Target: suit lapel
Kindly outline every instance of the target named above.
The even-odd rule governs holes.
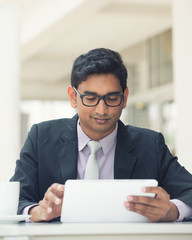
[[[57,153],[59,161],[62,177],[64,182],[68,179],[77,179],[77,167],[78,151],[77,128],[77,123],[78,117],[77,115],[71,119],[64,124],[63,129],[57,140],[56,145]],[[136,162],[136,157],[131,153],[134,149],[134,144],[130,137],[129,132],[128,134],[127,127],[119,120],[118,125],[117,142],[115,154],[114,171],[114,179],[130,179]]]
[[[119,120],[118,125],[117,142],[115,154],[114,173],[114,178],[117,179],[127,179],[131,178],[132,173],[134,169],[136,162],[136,158],[132,153],[135,147],[133,142],[127,130],[127,127],[120,121]]]
[[[77,129],[77,122],[78,118],[77,115],[71,119],[64,124],[63,129],[63,130],[57,140],[56,145],[57,153],[59,161],[62,176],[64,184],[67,179],[76,179],[77,177],[77,168],[78,150]]]

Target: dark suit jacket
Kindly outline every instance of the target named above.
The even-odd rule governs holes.
[[[39,202],[43,198],[46,191],[52,183],[59,183],[64,184],[67,179],[77,179],[77,160],[78,156],[77,123],[78,117],[77,115],[70,119],[62,119],[49,121],[34,125],[29,133],[20,155],[20,160],[17,160],[15,174],[10,181],[20,181],[21,185],[19,209],[17,213],[21,213],[22,209],[28,205]],[[171,199],[177,198],[192,207],[192,175],[188,172],[177,162],[177,158],[172,156],[164,142],[162,134],[150,130],[129,126],[125,126],[120,120],[118,124],[117,143],[115,152],[114,173],[115,179],[156,179],[161,187],[163,187],[170,195]]]

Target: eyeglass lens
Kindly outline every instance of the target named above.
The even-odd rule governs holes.
[[[104,99],[106,105],[109,106],[116,106],[120,105],[122,100],[122,96],[120,95],[112,95],[101,97],[97,96],[85,95],[87,96],[83,96],[83,104],[89,106],[93,106],[97,105],[102,98]]]

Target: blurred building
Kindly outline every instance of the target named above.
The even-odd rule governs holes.
[[[192,86],[191,79],[192,57],[192,32],[191,28],[192,18],[191,14],[192,4],[191,0],[107,0],[78,0],[74,1],[66,0],[50,1],[40,0],[29,0],[25,1],[19,0],[0,0],[0,50],[7,48],[9,53],[10,46],[14,46],[16,59],[21,63],[15,68],[16,63],[6,60],[9,68],[12,63],[13,71],[21,73],[18,77],[11,79],[5,72],[0,85],[9,86],[5,90],[6,96],[4,95],[1,100],[4,114],[13,122],[4,121],[1,125],[8,132],[11,125],[20,130],[20,134],[14,140],[20,148],[23,144],[30,128],[34,123],[55,118],[70,117],[75,114],[75,110],[70,107],[67,96],[67,87],[70,83],[70,74],[73,61],[79,55],[93,48],[104,47],[113,49],[121,53],[128,70],[128,83],[130,94],[128,100],[128,105],[121,117],[124,123],[153,129],[162,132],[169,147],[173,154],[179,155],[182,163],[192,170],[192,161],[188,157],[190,150],[189,142],[192,131],[191,123],[192,119],[191,96],[189,90]],[[5,143],[5,147],[1,147],[5,157],[1,160],[14,158],[13,163],[18,156],[19,149],[10,155],[4,150],[8,146],[11,135],[4,141],[6,133],[0,138],[0,143]],[[17,43],[20,34],[19,43],[15,46],[12,42],[5,44],[6,35],[9,40],[13,36],[4,34],[6,28],[7,33],[12,32]],[[15,81],[20,90],[16,91],[17,96],[13,96],[10,90],[11,81]],[[12,103],[6,110],[6,99],[12,99]],[[1,56],[0,65],[5,64],[4,56]],[[18,121],[13,121],[13,108],[15,117]],[[7,59],[12,59],[11,53]],[[17,22],[17,27],[13,24]]]

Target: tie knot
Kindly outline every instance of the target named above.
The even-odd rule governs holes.
[[[101,148],[101,146],[100,142],[96,141],[89,141],[88,144],[87,144],[90,149],[91,153],[92,154],[96,154]]]

